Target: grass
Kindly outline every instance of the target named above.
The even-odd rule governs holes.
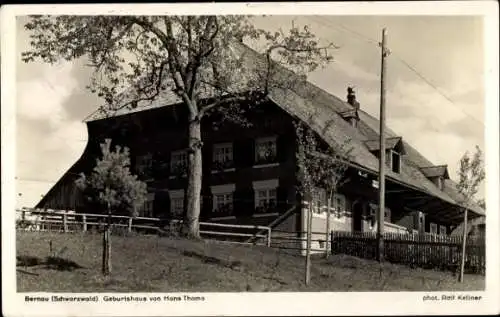
[[[484,290],[484,276],[465,275],[465,283],[458,283],[453,273],[410,268],[398,265],[384,264],[381,269],[377,262],[341,255],[333,255],[327,260],[320,258],[313,258],[310,286],[304,285],[304,258],[269,248],[257,246],[246,246],[204,241],[194,241],[154,236],[112,236],[112,273],[108,278],[101,275],[101,236],[93,234],[70,234],[27,232],[18,232],[16,237],[17,251],[17,291],[22,292],[191,292],[290,291],[437,291]]]

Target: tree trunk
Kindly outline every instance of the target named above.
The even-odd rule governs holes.
[[[102,267],[102,271],[104,275],[109,275],[111,272],[111,211],[109,203],[108,204],[108,213],[106,229],[104,230],[103,237],[103,252]]]
[[[305,280],[305,284],[308,285],[310,284],[311,274],[311,258],[312,226],[312,214],[313,208],[312,201],[309,205],[307,216],[307,233],[306,254],[306,265]]]
[[[102,270],[103,274],[107,276],[111,273],[111,228],[108,226],[104,232],[103,235],[103,265]]]
[[[186,230],[188,237],[197,239],[200,238],[199,229],[200,203],[200,199],[202,180],[202,154],[201,150],[202,146],[201,139],[201,123],[200,119],[190,120],[189,127],[189,131],[188,176],[188,181],[186,193],[187,199],[187,212],[184,226],[186,226]]]
[[[106,227],[104,231],[103,229],[102,242],[102,271],[103,275],[107,275],[107,258],[108,258],[107,254],[108,248],[107,250],[108,235],[108,231]]]
[[[464,272],[465,263],[466,249],[467,229],[468,214],[468,210],[469,209],[465,208],[464,213],[464,224],[462,242],[462,249],[461,260],[459,276],[459,282],[463,282]]]

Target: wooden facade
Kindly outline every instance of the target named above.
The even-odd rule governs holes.
[[[304,203],[297,191],[296,139],[292,116],[277,105],[270,102],[249,112],[247,118],[251,125],[246,127],[230,122],[220,122],[219,118],[207,118],[202,122],[203,170],[201,220],[244,224],[267,225],[285,212],[291,214],[277,225],[280,231],[305,232],[305,212]],[[89,142],[81,158],[75,164],[38,204],[37,208],[70,209],[83,212],[97,213],[98,206],[89,206],[73,184],[80,172],[89,173],[100,154],[99,144],[111,137],[113,144],[130,148],[132,168],[148,185],[149,199],[142,211],[143,216],[166,218],[180,217],[179,213],[185,203],[183,194],[186,186],[186,178],[183,171],[187,141],[186,113],[182,105],[173,105],[87,122]],[[376,175],[368,173],[361,167],[351,166],[347,172],[349,181],[339,189],[333,204],[330,228],[336,230],[368,232],[376,230],[375,211],[377,207],[378,191],[376,187]],[[408,195],[418,197],[421,193],[403,185],[387,180],[386,221],[388,231],[428,232],[436,226],[440,234],[448,234],[453,224],[431,214],[429,208],[415,209],[408,205]],[[313,231],[324,232],[327,211],[318,209],[314,214]],[[326,206],[326,200],[316,202],[321,207]],[[405,197],[391,192],[405,192]]]

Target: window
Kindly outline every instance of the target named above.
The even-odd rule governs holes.
[[[271,180],[259,181],[253,182],[253,187],[255,195],[255,207],[257,213],[263,213],[268,211],[273,208],[277,206],[277,188],[280,182],[276,179]]]
[[[214,212],[221,213],[231,213],[233,208],[233,193],[228,193],[224,194],[215,194],[214,197]]]
[[[213,212],[219,214],[231,214],[233,211],[233,195],[235,188],[235,184],[229,184],[225,185],[212,186],[213,204]]]
[[[391,220],[391,212],[390,208],[386,207],[384,213],[384,219],[386,222],[390,222]]]
[[[356,128],[357,126],[358,121],[357,118],[353,117],[351,119],[350,117],[350,122],[352,127]]]
[[[386,152],[385,158],[387,167],[389,167],[393,173],[400,173],[401,166],[401,162],[400,153],[390,149],[389,148]]]
[[[256,139],[255,150],[255,158],[256,162],[261,164],[264,163],[271,163],[275,162],[276,158],[277,150],[276,141],[276,137],[268,137],[264,138]]]
[[[315,188],[313,192],[312,202],[313,204],[313,212],[317,214],[321,214],[324,210],[326,206],[327,197],[326,196],[326,192],[324,189],[320,188]]]
[[[396,173],[400,173],[401,163],[400,158],[400,154],[394,151],[391,151],[391,161],[392,171]]]
[[[337,193],[338,194],[334,194],[332,205],[334,212],[338,218],[340,218],[346,210],[346,200],[345,196]]]
[[[170,199],[170,212],[173,218],[178,218],[182,217],[184,209],[184,192],[183,188],[178,190],[173,190],[169,191]]]
[[[447,234],[447,230],[446,226],[442,225],[440,225],[439,230],[439,234],[441,235],[445,235]]]
[[[370,204],[370,218],[369,216],[370,226],[373,228],[377,222],[377,211],[378,207],[376,205]]]
[[[372,228],[378,222],[377,213],[379,206],[375,204],[370,204],[370,208],[371,224]],[[390,208],[386,207],[385,206],[384,215],[384,221],[386,222],[390,222],[391,211]]]
[[[233,163],[233,148],[232,143],[225,143],[223,144],[215,144],[213,150],[213,156],[214,170],[222,170],[226,168],[231,168]]]
[[[276,189],[261,189],[256,191],[256,207],[266,209],[270,208],[275,207],[276,203]]]
[[[172,175],[173,174],[179,175],[183,175],[186,171],[188,163],[187,152],[188,151],[182,150],[178,151],[175,151],[171,153],[171,159],[170,166]]]
[[[438,234],[438,225],[434,223],[431,222],[430,225],[430,233],[433,234]]]
[[[318,240],[319,246],[320,250],[321,249],[325,248],[325,242],[327,241],[323,240]]]
[[[436,186],[441,190],[443,190],[444,184],[444,180],[442,176],[438,176],[437,178],[436,176],[435,182]]]
[[[151,194],[148,194],[145,201],[144,202],[143,206],[140,208],[139,215],[143,217],[149,217],[149,218],[153,217],[153,207],[155,194],[153,193],[149,193]]]
[[[180,198],[173,198],[171,201],[171,214],[174,216],[181,216],[183,213],[184,209],[184,198],[182,197]]]
[[[138,156],[136,158],[136,171],[138,175],[143,176],[150,176],[151,171],[152,167],[152,154],[149,153],[144,155]]]

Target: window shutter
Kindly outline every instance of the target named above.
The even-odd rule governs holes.
[[[202,165],[203,173],[206,173],[206,171],[211,171],[213,166],[212,166],[214,161],[213,158],[213,147],[211,144],[207,144],[203,146],[202,150],[202,154],[203,158],[202,161]]]
[[[255,197],[254,196],[254,192],[252,188],[237,188],[234,193],[233,199],[234,205],[235,216],[251,216],[254,212],[255,205],[254,201]]]
[[[287,149],[288,144],[290,144],[287,139],[286,136],[280,135],[278,135],[276,140],[277,160],[281,163],[286,161],[288,156]]]
[[[233,193],[233,215],[237,216],[242,212],[242,208],[244,208],[244,190],[238,188],[237,187]]]
[[[282,186],[278,186],[277,189],[277,211],[281,213],[285,211],[288,206],[287,207],[288,192],[286,187]]]
[[[155,198],[153,201],[153,216],[157,216],[162,217],[167,213],[168,209],[166,208],[168,204],[168,192],[162,191],[157,191],[155,194]]]
[[[233,157],[234,163],[236,167],[245,167],[252,166],[254,163],[255,151],[255,147],[254,140],[249,138],[237,140],[233,143]]]

